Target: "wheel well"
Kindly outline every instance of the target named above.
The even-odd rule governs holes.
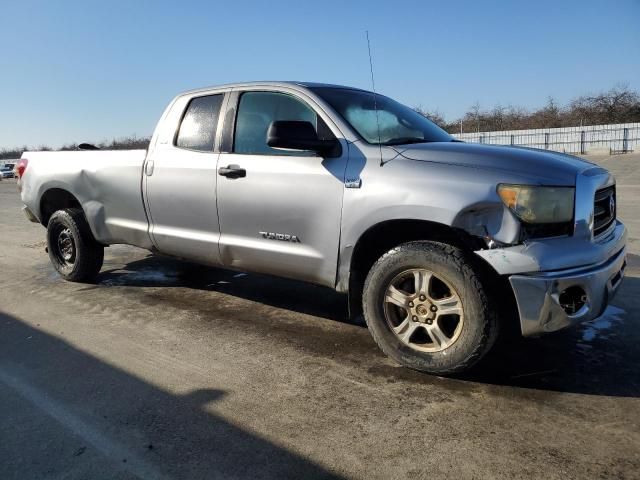
[[[77,207],[81,207],[80,202],[70,193],[63,189],[53,188],[46,191],[42,196],[40,203],[41,223],[46,226],[52,214],[57,211],[63,209]]]
[[[420,240],[437,241],[460,248],[467,251],[472,251],[482,248],[481,240],[474,237],[461,230],[439,223],[420,220],[389,220],[375,225],[367,230],[356,243],[351,260],[349,280],[349,303],[351,315],[360,313],[361,309],[362,292],[367,274],[375,262],[386,252],[399,245],[407,242]]]

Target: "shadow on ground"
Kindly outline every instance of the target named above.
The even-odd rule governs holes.
[[[179,287],[209,291],[217,291],[263,304],[337,321],[348,321],[346,296],[339,294],[328,288],[265,275],[252,274],[208,267],[181,261],[168,257],[150,255],[142,259],[127,263],[123,269],[109,269],[107,265],[98,278],[98,286]]]
[[[214,403],[226,393],[220,390],[197,390],[181,396],[169,393],[77,349],[65,342],[27,325],[19,319],[0,313],[0,431],[0,478],[177,478],[338,478],[337,476],[308,460],[241,429],[202,407]]]
[[[463,381],[542,390],[600,395],[640,397],[640,327],[635,320],[640,313],[640,278],[627,277],[614,303],[599,320],[533,340],[510,336],[502,341],[493,352],[471,372],[457,379]],[[347,313],[346,298],[330,289],[268,276],[242,273],[193,265],[168,258],[151,256],[128,263],[121,269],[106,269],[100,276],[96,288],[118,286],[159,287],[168,288],[177,287],[207,291],[216,291],[280,309],[311,315],[333,321],[365,326],[361,319],[350,320]],[[416,383],[430,383],[430,376],[376,361],[372,358],[367,371],[373,375]],[[362,366],[362,355],[378,355],[377,351],[369,345],[354,347]],[[318,337],[333,332],[308,332],[315,348],[319,344]],[[183,308],[199,309],[197,303],[184,302]],[[161,292],[153,296],[155,302],[163,302],[163,296]],[[353,345],[353,337],[343,343]],[[314,350],[315,354],[323,354],[322,350]]]

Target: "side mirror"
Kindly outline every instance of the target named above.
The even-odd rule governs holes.
[[[270,124],[267,134],[267,145],[273,148],[289,149],[296,150],[314,151],[323,156],[335,156],[339,155],[340,144],[335,140],[319,139],[312,123],[305,121],[275,121]]]

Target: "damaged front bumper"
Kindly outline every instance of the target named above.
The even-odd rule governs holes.
[[[525,336],[533,336],[562,329],[574,324],[595,319],[601,315],[615,294],[622,282],[626,265],[626,249],[625,247],[605,264],[597,267],[567,272],[551,272],[532,275],[512,275],[509,279],[514,292],[518,308],[522,333]]]
[[[571,238],[540,240],[527,245],[475,252],[493,266],[497,272],[508,276],[517,304],[523,336],[533,336],[562,329],[574,324],[595,319],[602,314],[622,282],[626,265],[626,227],[618,221],[616,226],[610,234],[600,241],[587,243]]]

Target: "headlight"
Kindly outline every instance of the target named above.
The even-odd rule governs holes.
[[[554,187],[499,184],[497,191],[503,202],[514,214],[524,222],[534,224],[541,224],[564,223],[569,222],[573,219],[575,187]]]

